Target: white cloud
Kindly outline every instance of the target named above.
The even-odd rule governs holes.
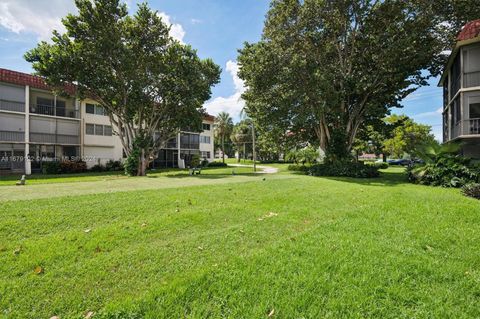
[[[440,117],[440,119],[443,111],[443,108],[441,107],[436,110],[431,112],[425,112],[417,114],[413,116],[416,119],[436,119]]]
[[[203,20],[199,19],[192,18],[190,21],[191,23],[195,25],[195,24],[199,24],[203,23]]]
[[[65,29],[60,20],[69,13],[76,13],[77,11],[73,0],[0,0],[0,26],[17,34],[22,33],[29,33],[37,35],[40,40],[47,40],[51,38],[53,29],[65,33]],[[185,35],[182,25],[171,22],[171,17],[160,11],[159,15],[166,24],[171,25],[171,29],[170,33],[172,37],[182,42]],[[133,6],[132,0],[126,0],[127,6]]]
[[[234,84],[235,92],[231,96],[225,97],[218,97],[208,102],[204,105],[207,111],[211,114],[216,115],[221,112],[228,112],[234,119],[238,119],[242,110],[245,106],[245,101],[240,97],[245,90],[244,81],[238,77],[239,65],[234,61],[229,60],[226,64],[226,70],[231,76]]]
[[[44,40],[51,38],[52,31],[56,29],[62,32],[65,30],[60,19],[70,12],[76,11],[73,1],[57,0],[39,0],[35,1],[27,0],[1,0],[0,5],[0,25],[14,33],[31,33],[37,35],[39,39]]]
[[[162,21],[171,27],[170,31],[170,35],[175,39],[183,43],[183,39],[186,33],[181,24],[176,24],[171,22],[171,18],[166,13],[162,12],[158,12],[158,14],[162,19]]]

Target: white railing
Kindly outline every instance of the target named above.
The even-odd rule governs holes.
[[[25,112],[25,103],[5,100],[0,99],[0,110],[10,111],[21,112]]]
[[[466,121],[467,126],[467,130],[466,134],[469,135],[476,135],[480,134],[480,118],[475,118],[477,119],[471,119]]]
[[[73,118],[79,118],[79,112],[73,109],[56,107],[49,105],[36,104],[32,104],[30,107],[30,112],[32,113],[45,115],[54,116]]]
[[[80,144],[80,137],[75,135],[62,135],[56,134],[36,133],[30,133],[30,141],[34,143],[39,143],[60,144]]]
[[[25,138],[24,132],[8,131],[0,131],[0,141],[5,142],[22,142],[26,139]]]

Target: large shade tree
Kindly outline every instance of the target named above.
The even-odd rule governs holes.
[[[449,0],[430,1],[424,0],[273,0],[267,16],[262,38],[257,44],[246,43],[239,56],[240,76],[245,81],[247,89],[243,96],[246,101],[249,115],[261,126],[276,125],[285,131],[302,132],[325,151],[329,160],[350,158],[351,151],[357,132],[364,124],[384,117],[392,107],[400,107],[402,99],[419,87],[427,84],[428,78],[438,74],[445,59],[443,50],[450,48],[461,25],[469,20],[480,16],[480,7],[472,0],[459,1]]]
[[[201,106],[211,96],[211,86],[219,81],[220,68],[209,59],[201,60],[192,48],[173,39],[169,34],[170,26],[166,25],[156,11],[151,10],[146,4],[140,4],[134,16],[128,14],[127,6],[121,0],[75,0],[79,14],[71,14],[62,20],[66,30],[64,34],[53,32],[52,43],[42,42],[25,55],[27,61],[31,62],[38,74],[44,77],[48,84],[60,91],[68,83],[76,84],[78,97],[91,97],[106,109],[127,155],[138,157],[138,175],[144,175],[149,161],[155,157],[159,149],[182,128],[200,131],[204,111]]]

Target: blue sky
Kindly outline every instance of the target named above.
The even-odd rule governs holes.
[[[235,75],[238,68],[236,63],[237,51],[245,41],[252,42],[259,40],[263,26],[264,18],[269,6],[270,0],[150,0],[149,5],[160,12],[165,21],[172,25],[172,36],[193,46],[201,57],[210,57],[223,69],[221,83],[214,87],[212,99],[205,104],[207,110],[213,114],[223,111],[230,112],[236,120],[243,105],[240,96],[244,89],[242,81]],[[69,12],[75,12],[74,0],[0,0],[0,67],[25,72],[32,72],[30,65],[23,60],[23,54],[41,39],[48,39],[53,29],[63,29],[59,19]],[[431,125],[434,133],[440,140],[441,134],[441,89],[436,87],[438,79],[432,79],[431,86],[419,89],[404,101],[405,108],[392,111],[398,114],[407,114],[419,122]],[[131,11],[135,10],[137,0],[125,0]]]

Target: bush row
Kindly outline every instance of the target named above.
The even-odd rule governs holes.
[[[50,162],[42,162],[42,174],[56,174],[77,173],[87,172],[87,167],[84,161],[54,161]]]
[[[389,164],[385,162],[363,162],[367,165],[369,165],[377,167],[379,169],[387,169],[389,168]]]
[[[308,166],[296,164],[290,164],[287,169],[290,171],[308,172],[308,171],[311,166]]]
[[[122,171],[124,170],[124,166],[121,161],[117,161],[109,160],[105,165],[97,164],[93,166],[90,170],[90,171],[94,172],[98,172],[117,171]]]
[[[225,163],[221,162],[211,162],[209,163],[205,166],[212,167],[225,167],[229,166]]]
[[[307,173],[312,176],[322,176],[343,177],[366,178],[371,178],[378,177],[379,175],[378,167],[374,165],[366,165],[362,162],[336,161],[338,162],[333,162],[321,164],[317,164],[312,166],[308,169]]]
[[[107,162],[105,166],[98,164],[94,166],[89,170],[87,168],[86,162],[82,161],[53,161],[49,162],[42,162],[42,174],[62,174],[81,173],[89,171],[94,172],[119,171],[123,171],[123,164],[119,161],[111,161]]]

